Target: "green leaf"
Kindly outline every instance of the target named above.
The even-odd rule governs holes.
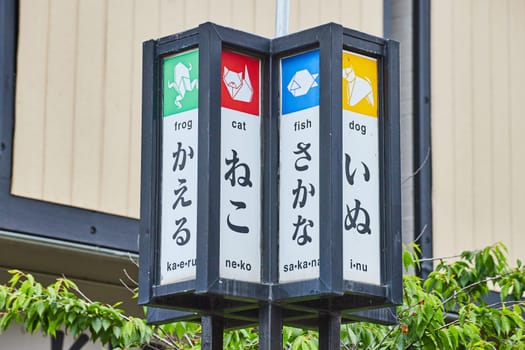
[[[120,327],[113,327],[112,330],[112,332],[115,338],[119,339],[121,335],[122,331]]]
[[[497,335],[500,335],[502,330],[502,323],[500,318],[498,317],[492,317],[492,322],[496,331]]]
[[[183,338],[186,332],[186,328],[184,323],[182,322],[177,322],[175,325],[175,332],[178,338],[181,339]],[[230,334],[229,333],[231,339],[231,332]]]
[[[508,293],[510,285],[508,284],[504,284],[501,288],[500,294],[500,298],[503,303],[507,298],[508,296]]]
[[[458,329],[454,326],[452,326],[448,329],[450,336],[449,340],[450,338],[452,345],[453,350],[458,348],[459,340],[459,333]]]
[[[224,341],[223,342],[225,345],[226,346],[230,345],[232,340],[232,332],[227,332],[224,337]],[[181,339],[184,334],[183,332],[181,337],[180,335],[179,337],[179,333],[177,333],[177,337],[178,335],[179,339]]]
[[[128,323],[125,323],[123,328],[122,331],[122,336],[125,345],[129,345],[131,342],[133,330],[132,331],[132,326],[131,322],[126,322]]]
[[[46,305],[45,301],[41,300],[34,304],[34,307],[36,307],[37,312],[40,317],[43,317],[44,313],[46,310]]]
[[[412,256],[412,255],[408,250],[404,250],[402,255],[403,265],[405,269],[406,270],[407,270],[412,266],[414,266],[414,262]]]
[[[357,345],[358,341],[357,342],[357,337],[355,333],[352,328],[351,329],[349,325],[346,326],[348,336],[350,341],[351,345]]]
[[[511,323],[508,317],[507,316],[503,316],[501,317],[502,329],[505,334],[508,334],[510,331],[511,327]]]
[[[4,315],[0,317],[0,330],[4,330],[8,328],[14,317],[14,314],[12,313],[5,313],[7,314],[2,314]]]
[[[123,304],[123,302],[121,301],[117,302],[111,306],[114,308],[116,308]]]
[[[17,270],[9,270],[8,273],[12,275],[11,279],[9,281],[9,285],[14,288],[18,282],[20,278],[24,275],[21,271]]]
[[[59,324],[59,320],[55,319],[50,319],[49,322],[47,329],[47,333],[53,335],[51,336],[56,336],[56,332],[58,329]]]
[[[102,322],[100,318],[94,318],[91,323],[91,326],[95,333],[99,333],[102,327]]]
[[[298,350],[300,349],[302,345],[303,339],[302,337],[297,337],[293,342],[292,346],[292,350]]]
[[[512,295],[515,300],[517,300],[521,298],[522,292],[522,286],[520,282],[521,281],[515,280],[513,282],[513,290]]]
[[[472,280],[470,272],[463,272],[463,270],[461,274],[459,277],[460,285],[463,286],[467,286]]]
[[[6,286],[0,285],[0,309],[3,309],[4,307],[9,293],[11,293],[11,289]]]

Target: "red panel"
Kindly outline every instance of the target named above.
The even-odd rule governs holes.
[[[222,57],[221,72],[222,76],[221,93],[221,106],[257,116],[260,116],[260,59],[229,51],[222,51]]]

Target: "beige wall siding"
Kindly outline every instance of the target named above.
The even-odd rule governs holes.
[[[525,99],[525,69],[522,62],[525,50],[525,0],[442,0],[431,2],[432,24],[431,42],[432,58],[432,124],[434,256],[444,256],[454,254],[466,249],[480,248],[501,240],[509,247],[513,258],[523,258],[524,236],[519,223],[525,212],[524,158],[525,140],[525,124],[521,105]]]
[[[515,40],[509,40],[509,46],[510,56],[513,57],[509,67],[510,74],[512,78],[509,85],[509,100],[512,101],[509,112],[510,118],[510,135],[511,189],[511,205],[512,209],[510,222],[512,235],[512,248],[515,256],[524,258],[523,250],[525,247],[525,235],[523,231],[523,221],[525,210],[524,200],[525,196],[525,156],[524,152],[525,148],[525,119],[523,104],[525,101],[525,66],[523,63],[523,58],[525,54],[525,17],[525,1],[518,1],[514,0],[509,2],[509,13],[517,13],[508,21],[509,32],[518,34],[521,33]]]
[[[323,23],[332,22],[340,23],[346,27],[366,32],[370,34],[381,36],[383,35],[383,0],[290,0],[290,13],[289,28],[290,32],[306,29]]]
[[[141,74],[142,41],[191,29],[206,20],[272,38],[274,30],[275,1],[249,0],[42,0],[36,1],[22,0],[20,4],[20,28],[19,39],[12,194],[135,218],[139,217],[140,161]],[[323,1],[319,0],[302,1],[292,0],[290,6],[290,32],[332,21],[378,35],[382,33],[382,0]]]

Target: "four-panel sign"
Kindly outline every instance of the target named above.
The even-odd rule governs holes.
[[[341,312],[345,320],[346,312],[363,308],[380,308],[401,302],[400,223],[398,53],[397,43],[350,30],[331,24],[272,40],[207,23],[185,33],[144,43],[143,140],[139,303],[199,313],[219,313],[239,324],[255,322],[260,301],[273,302],[283,306],[285,323],[309,326],[319,312]]]

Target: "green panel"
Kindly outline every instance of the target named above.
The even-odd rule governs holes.
[[[198,107],[198,78],[199,74],[198,59],[198,50],[192,50],[176,55],[165,58],[163,62],[163,115],[164,117],[194,109]]]

